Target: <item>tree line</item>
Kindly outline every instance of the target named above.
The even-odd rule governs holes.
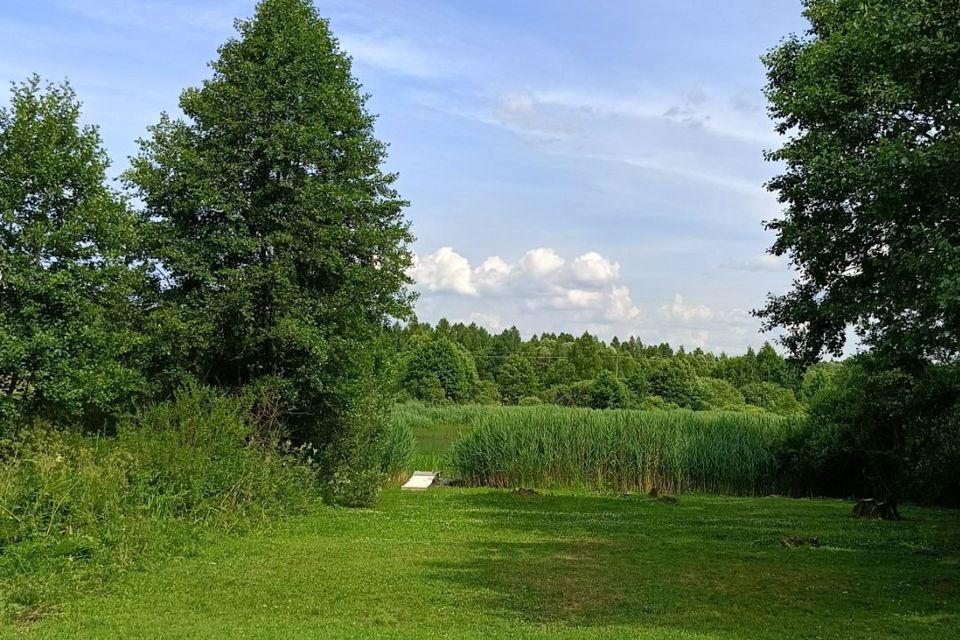
[[[688,352],[681,346],[675,349],[666,343],[645,345],[638,337],[606,342],[586,332],[578,337],[568,333],[537,333],[525,341],[515,327],[494,334],[476,324],[452,323],[442,318],[435,326],[417,322],[392,327],[386,337],[397,356],[397,377],[402,395],[429,403],[454,403],[551,404],[597,408],[684,409],[768,412],[786,414],[801,412],[803,405],[828,380],[838,365],[826,362],[806,369],[780,355],[769,343],[739,356],[716,355],[698,348]]]

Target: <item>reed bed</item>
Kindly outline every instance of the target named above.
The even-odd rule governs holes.
[[[778,450],[791,433],[802,425],[799,418],[725,412],[599,410],[545,407],[494,407],[471,413],[471,431],[454,444],[451,464],[466,485],[502,487],[533,486],[546,488],[583,487],[622,491],[703,492],[742,495],[765,495],[779,492],[782,484],[778,476]]]

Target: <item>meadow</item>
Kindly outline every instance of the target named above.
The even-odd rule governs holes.
[[[258,532],[218,538],[191,557],[176,557],[148,572],[131,572],[104,593],[69,602],[22,633],[12,628],[0,636],[15,638],[248,637],[265,638],[637,638],[645,640],[890,638],[941,639],[960,635],[960,520],[956,511],[905,507],[903,523],[847,519],[849,502],[689,495],[674,503],[646,496],[562,491],[518,494],[510,491],[443,487],[420,493],[385,490],[375,509],[354,510],[325,507]],[[782,538],[817,538],[819,546],[783,546]]]
[[[637,638],[656,639],[912,637],[945,638],[960,632],[960,511],[906,506],[902,522],[851,520],[849,501],[768,497],[776,448],[796,421],[773,416],[679,411],[653,412],[534,407],[396,405],[382,463],[388,485],[373,508],[347,509],[323,505],[300,466],[283,462],[302,453],[264,450],[238,402],[197,390],[139,415],[116,439],[69,441],[83,455],[68,463],[60,439],[47,438],[0,478],[7,504],[19,507],[17,519],[6,514],[0,593],[5,609],[0,637],[144,637],[163,629],[163,637],[362,638]],[[401,492],[396,485],[414,468],[439,469],[445,482],[425,492]]]

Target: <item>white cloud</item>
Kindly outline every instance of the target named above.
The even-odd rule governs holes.
[[[486,259],[479,267],[474,270],[473,275],[477,288],[492,291],[498,291],[504,286],[514,270],[514,268],[498,256],[493,256]]]
[[[541,247],[527,251],[514,263],[497,256],[486,257],[477,267],[450,247],[443,247],[431,254],[416,258],[410,273],[421,293],[421,309],[428,310],[427,321],[436,321],[441,317],[475,323],[497,332],[507,325],[526,326],[528,331],[569,331],[575,333],[589,330],[605,337],[637,335],[647,342],[667,341],[675,346],[698,347],[735,352],[753,341],[758,322],[745,310],[740,308],[717,309],[702,303],[689,301],[677,292],[669,303],[651,307],[655,312],[647,314],[632,298],[630,287],[622,281],[619,263],[593,250],[568,261],[552,248]]]
[[[468,323],[474,323],[491,331],[498,331],[502,329],[503,325],[500,316],[493,313],[473,312],[468,315]]]
[[[565,260],[558,255],[553,249],[540,247],[529,251],[523,256],[520,262],[520,266],[526,271],[532,275],[541,278],[550,276],[557,273],[565,265]]]
[[[639,308],[633,305],[631,300],[629,288],[625,286],[618,286],[613,288],[610,294],[610,304],[607,310],[607,315],[608,319],[614,322],[625,322],[633,320],[639,317],[641,312]]]
[[[472,296],[477,295],[477,290],[472,281],[472,274],[469,261],[449,247],[442,247],[434,253],[423,258],[414,254],[413,265],[409,273],[419,287],[432,292],[449,292]]]
[[[673,321],[678,321],[686,323],[711,320],[714,316],[714,311],[709,307],[705,305],[692,305],[685,303],[681,294],[676,293],[671,304],[662,306],[661,313],[665,319]]]
[[[572,276],[576,281],[584,283],[603,284],[615,281],[619,277],[620,267],[619,263],[610,260],[596,252],[589,252],[573,260],[571,267]]]
[[[576,288],[568,289],[557,287],[557,292],[551,299],[550,306],[557,309],[586,309],[595,308],[603,302],[604,298],[604,293],[597,291],[590,291]]]
[[[363,35],[348,33],[339,36],[342,49],[358,63],[402,75],[423,78],[437,78],[445,74],[444,64],[436,57],[429,56],[411,43],[403,39],[378,35]]]

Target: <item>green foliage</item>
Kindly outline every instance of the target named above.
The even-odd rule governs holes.
[[[618,409],[627,408],[631,403],[630,392],[624,383],[616,378],[612,372],[603,369],[593,381],[590,390],[590,407],[597,409]]]
[[[543,404],[543,400],[536,396],[524,396],[519,400],[518,405],[521,406],[538,406]]]
[[[262,524],[280,515],[304,511],[319,498],[309,449],[281,452],[266,426],[251,420],[251,398],[230,398],[196,387],[180,393],[174,402],[156,405],[122,421],[117,438],[94,437],[67,430],[56,431],[35,423],[3,442],[0,482],[0,584],[6,615],[16,615],[60,596],[60,591],[107,579],[114,573],[177,550],[200,534],[199,525],[232,531]],[[50,575],[68,576],[51,581]]]
[[[696,405],[694,408],[698,410],[716,410],[735,411],[745,409],[744,395],[735,387],[727,381],[714,378],[697,377],[695,384]]]
[[[533,395],[538,387],[538,382],[536,372],[528,359],[519,354],[513,354],[506,359],[499,369],[497,380],[503,401],[507,404],[518,404],[521,397]]]
[[[652,394],[658,396],[668,402],[673,403],[683,408],[695,408],[698,404],[698,398],[697,377],[691,366],[681,359],[673,358],[659,358],[649,362],[646,374],[646,379]]]
[[[459,403],[471,402],[478,396],[479,379],[474,361],[470,353],[451,340],[441,336],[422,338],[414,342],[410,353],[406,356],[401,384],[414,398],[430,402],[438,402],[449,401]]]
[[[331,500],[355,503],[375,491],[369,482],[379,474],[377,443],[386,425],[380,395],[383,361],[372,352],[385,321],[409,314],[406,270],[411,263],[409,229],[401,214],[405,203],[392,188],[396,176],[381,171],[387,148],[374,137],[374,117],[365,110],[365,98],[351,74],[350,62],[308,0],[262,0],[252,20],[238,22],[239,37],[224,44],[212,65],[213,77],[180,96],[184,121],[162,116],[125,178],[145,204],[141,215],[148,235],[150,258],[158,265],[156,297],[165,313],[175,318],[168,326],[181,332],[172,341],[189,345],[185,363],[165,362],[166,354],[157,354],[161,368],[182,366],[207,383],[237,387],[268,377],[287,410],[287,421],[297,441],[314,443],[323,453]]]
[[[383,451],[381,470],[386,480],[395,482],[401,479],[409,469],[412,461],[416,445],[416,441],[413,431],[407,423],[391,420],[386,436]]]
[[[585,380],[572,383],[555,385],[544,392],[544,398],[548,403],[568,407],[590,407],[593,397],[593,382]]]
[[[768,157],[784,170],[768,184],[786,206],[783,216],[766,225],[778,235],[771,252],[789,256],[800,273],[790,293],[771,297],[761,313],[768,327],[781,326],[788,330],[784,342],[797,357],[812,363],[823,351],[841,355],[847,327],[852,325],[865,343],[886,352],[903,353],[944,361],[960,353],[960,227],[956,224],[960,145],[960,3],[937,0],[894,2],[887,0],[807,0],[804,13],[811,26],[804,36],[791,36],[766,55],[770,113],[787,142]]]
[[[135,219],[121,198],[106,186],[107,157],[96,128],[80,124],[80,104],[69,85],[44,85],[35,77],[12,88],[10,108],[0,108],[0,419],[13,414],[42,416],[49,419],[84,423],[95,427],[131,408],[147,387],[138,369],[138,315],[130,301],[143,281],[143,272],[130,266],[136,254]]]
[[[802,411],[802,407],[790,389],[786,389],[773,383],[765,382],[759,382],[746,385],[741,389],[745,402],[770,412],[785,415],[796,413]]]
[[[802,402],[807,403],[811,402],[819,393],[827,388],[832,384],[834,377],[841,368],[842,364],[835,362],[823,362],[810,367],[804,374],[801,381],[799,398]]]
[[[547,406],[524,408],[502,408],[476,414],[472,431],[454,446],[453,463],[461,478],[469,484],[490,486],[589,487],[647,491],[654,487],[667,492],[694,491],[762,495],[780,491],[781,485],[775,473],[782,441],[799,426],[799,422],[773,416],[753,416],[739,413],[610,411],[579,410]]]
[[[960,371],[956,366],[896,365],[873,356],[861,356],[835,371],[832,382],[818,392],[810,404],[807,431],[792,447],[785,466],[799,476],[799,484],[813,484],[816,492],[828,495],[851,495],[914,500],[919,502],[956,505],[960,480],[960,432],[957,414],[960,402]]]

